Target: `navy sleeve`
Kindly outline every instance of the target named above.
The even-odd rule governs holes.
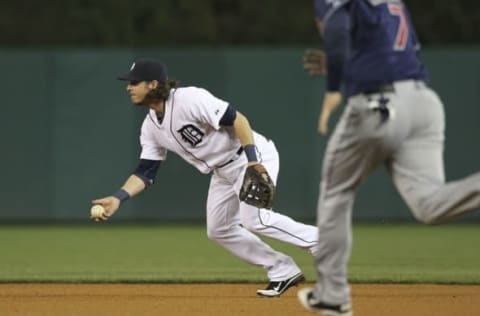
[[[327,21],[326,21],[323,35],[324,39],[324,47],[327,57],[327,69],[328,73],[327,80],[327,91],[339,91],[342,83],[344,68],[349,53],[350,29],[350,16],[347,6],[343,6],[338,8],[329,16]]]
[[[314,9],[315,17],[320,19],[324,19],[323,18],[328,10],[329,6],[326,2],[325,0],[314,0]]]
[[[236,110],[230,105],[229,105],[226,110],[219,123],[220,123],[221,126],[233,126],[233,124],[236,118]]]
[[[139,177],[145,183],[146,187],[154,183],[154,180],[156,176],[158,170],[160,166],[161,162],[160,160],[154,160],[140,159],[140,162],[138,166],[133,173],[135,175]]]

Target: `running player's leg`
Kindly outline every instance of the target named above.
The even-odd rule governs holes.
[[[264,267],[267,271],[268,277],[271,281],[282,281],[288,279],[301,272],[299,268],[295,263],[292,258],[273,249],[254,234],[242,226],[241,220],[239,214],[239,206],[240,202],[236,192],[228,181],[214,174],[212,177],[209,190],[207,204],[207,234],[210,239],[218,243],[233,254],[242,259],[252,264]]]
[[[368,98],[364,96],[357,96],[350,99],[333,133],[330,138],[324,155],[320,188],[320,192],[317,209],[317,217],[319,232],[318,254],[316,258],[317,278],[317,285],[313,294],[316,300],[334,305],[350,303],[350,290],[347,279],[347,265],[351,250],[352,235],[351,228],[351,219],[356,190],[360,183],[379,166],[382,165],[388,154],[384,147],[384,142],[389,130],[389,121],[382,122],[378,113],[371,110],[368,105]]]
[[[412,133],[395,153],[391,166],[391,172],[396,186],[417,219],[425,223],[439,223],[444,222],[469,211],[480,209],[480,173],[474,174],[461,180],[445,183],[443,153],[445,120],[442,103],[436,94],[428,88],[417,90],[415,102],[405,103],[411,114],[410,120],[417,125],[412,127]]]

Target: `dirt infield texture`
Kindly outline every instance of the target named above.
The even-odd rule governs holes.
[[[273,316],[312,315],[300,306],[296,298],[297,288],[291,289],[280,298],[269,299],[255,297],[255,290],[265,285],[247,284],[36,284],[0,284],[0,315],[56,316],[65,315],[119,315],[177,315],[182,316],[225,315],[234,316],[238,315]],[[428,285],[353,285],[354,316],[449,316],[453,315],[472,316],[480,316],[480,286]]]

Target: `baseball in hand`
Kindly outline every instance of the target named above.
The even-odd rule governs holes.
[[[103,206],[97,204],[97,205],[92,206],[91,211],[91,217],[95,219],[101,217],[105,210]]]

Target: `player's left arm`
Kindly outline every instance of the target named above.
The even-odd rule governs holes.
[[[249,165],[257,164],[258,162],[252,129],[248,120],[242,113],[238,111],[229,104],[219,123],[220,126],[232,126],[235,132],[235,134],[239,140],[242,147],[243,147],[248,159]]]
[[[240,142],[246,153],[248,160],[249,165],[258,163],[258,160],[256,156],[256,149],[254,141],[253,133],[249,122],[247,118],[241,113],[237,111],[235,120],[233,124],[234,129],[237,136]]]
[[[253,131],[247,118],[241,113],[237,111],[229,105],[220,121],[220,125],[225,126],[232,126],[245,152],[248,162],[248,166],[245,173],[241,189],[240,188],[239,197],[241,201],[259,208],[271,209],[273,205],[275,194],[275,186],[268,173],[265,167],[258,161],[256,153],[257,149],[254,143]]]

